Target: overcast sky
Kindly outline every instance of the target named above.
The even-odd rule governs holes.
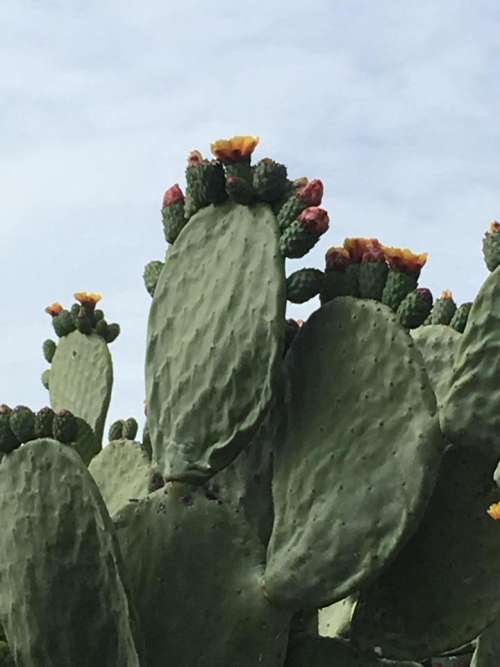
[[[1,0],[0,5],[0,274],[3,303],[0,332],[0,401],[40,409],[49,399],[38,378],[46,366],[40,351],[42,341],[53,333],[44,306],[57,300],[69,306],[75,290],[101,291],[107,319],[121,323],[122,335],[113,345],[116,382],[110,418],[141,416],[144,387],[145,332],[150,298],[143,287],[142,272],[146,261],[163,258],[165,248],[160,215],[162,192],[176,181],[183,185],[186,154],[195,147],[207,153],[210,141],[243,133],[262,137],[254,159],[269,156],[287,165],[290,177],[321,177],[332,227],[312,253],[288,267],[323,266],[324,250],[350,236],[376,236],[385,243],[430,253],[420,281],[436,294],[449,287],[457,302],[472,300],[485,276],[481,252],[482,234],[492,219],[500,217],[500,6],[497,1],[296,0],[255,2],[146,0],[142,2]],[[315,305],[290,309],[295,317],[305,317]]]

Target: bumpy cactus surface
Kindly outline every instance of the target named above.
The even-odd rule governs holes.
[[[26,406],[0,405],[0,630],[0,666],[30,667],[415,667],[429,664],[431,656],[469,651],[478,636],[473,665],[491,667],[499,662],[500,576],[500,295],[500,224],[493,222],[483,242],[486,263],[491,272],[474,302],[457,306],[447,290],[437,299],[418,282],[428,254],[384,245],[376,238],[350,238],[326,251],[325,269],[304,267],[286,276],[285,259],[304,257],[328,229],[330,217],[322,207],[323,185],[319,179],[289,179],[286,166],[268,157],[251,164],[258,138],[242,136],[213,143],[211,160],[194,150],[188,156],[185,193],[177,183],[167,189],[160,206],[167,248],[143,270],[144,283],[151,297],[145,366],[145,421],[141,441],[136,419],[120,419],[109,427],[109,444],[101,446],[114,377],[110,346],[121,330],[96,307],[101,295],[79,291],[70,309],[55,302],[47,308],[57,340],[47,339],[42,346],[50,405],[35,411]],[[305,323],[286,319],[286,302],[303,303],[319,296],[320,305]]]

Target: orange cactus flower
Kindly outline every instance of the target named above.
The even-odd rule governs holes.
[[[422,268],[426,263],[428,255],[427,253],[415,254],[409,250],[405,249],[383,246],[383,249],[390,268],[405,273],[419,273]]]
[[[383,248],[378,240],[379,239],[367,238],[346,238],[343,245],[349,254],[351,261],[357,263],[361,261],[364,254],[375,250],[383,250]]]
[[[493,519],[497,521],[500,521],[500,502],[496,502],[498,503],[491,504],[487,510],[487,514]]]
[[[489,233],[496,233],[500,232],[500,222],[496,221],[492,221],[490,224],[489,229]]]
[[[55,317],[60,314],[63,310],[63,307],[58,302],[52,304],[45,308],[45,312],[52,316],[50,317]]]
[[[80,292],[74,293],[74,298],[84,306],[89,306],[94,307],[100,301],[102,297],[100,294],[96,293]]]
[[[259,138],[250,136],[236,136],[226,140],[218,140],[211,144],[210,148],[213,155],[223,163],[232,163],[241,161],[250,157],[259,142]]]
[[[450,300],[453,298],[450,290],[444,290],[441,295],[439,299]]]

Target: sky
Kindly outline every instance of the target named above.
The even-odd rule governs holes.
[[[288,262],[288,272],[306,266],[323,268],[325,250],[349,236],[377,237],[384,243],[430,254],[419,283],[435,294],[450,288],[457,303],[472,300],[487,275],[481,252],[482,237],[489,223],[500,216],[500,76],[500,6],[496,0],[459,1],[331,0],[244,2],[162,1],[1,0],[0,5],[0,280],[3,305],[0,321],[0,403],[25,404],[37,410],[49,402],[39,376],[47,366],[41,354],[42,341],[53,334],[45,306],[57,300],[69,307],[74,291],[99,291],[108,321],[119,321],[123,333],[111,347],[114,356],[115,386],[109,418],[142,417],[146,328],[150,299],[143,286],[142,271],[147,261],[163,258],[166,248],[159,211],[164,190],[177,181],[183,186],[187,152],[196,148],[208,155],[210,141],[243,133],[261,137],[254,158],[270,157],[287,165],[289,177],[321,178],[326,189],[323,204],[330,214],[330,230],[304,259]],[[289,309],[290,316],[304,318],[318,306],[316,300]]]

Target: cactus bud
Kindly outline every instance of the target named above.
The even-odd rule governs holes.
[[[320,205],[322,200],[324,190],[322,181],[318,179],[313,179],[300,188],[298,192],[298,197],[305,206],[310,207],[316,207]]]
[[[325,257],[325,271],[344,271],[351,261],[350,255],[347,249],[343,247],[332,247],[327,250]]]
[[[62,311],[63,313],[63,308],[60,304],[56,302],[45,308],[45,312],[49,314],[52,318],[57,317]]]
[[[52,437],[53,431],[53,423],[55,416],[54,411],[49,407],[44,407],[36,414],[34,424],[34,433],[36,438],[41,438]]]
[[[75,441],[78,429],[76,418],[69,410],[61,410],[55,414],[53,421],[53,437],[60,442],[67,444]]]
[[[181,189],[177,183],[166,190],[163,198],[162,209],[178,202],[184,203],[185,199]]]

